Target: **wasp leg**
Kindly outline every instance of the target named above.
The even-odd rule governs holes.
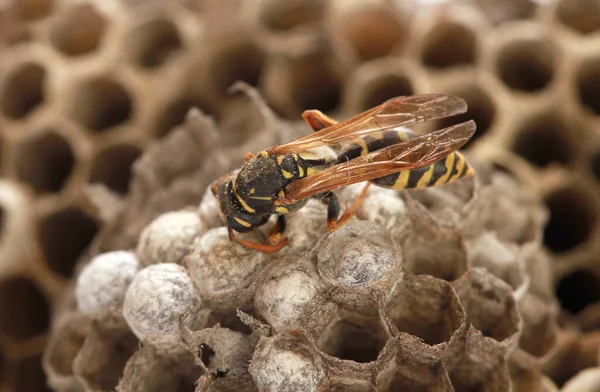
[[[280,242],[270,245],[261,244],[241,239],[235,236],[232,229],[228,227],[229,236],[230,240],[237,242],[250,249],[266,253],[274,253],[282,249],[286,245],[288,241],[287,237],[283,238]]]
[[[281,235],[285,232],[286,228],[286,219],[284,215],[279,215],[276,223],[270,231],[268,238],[268,242],[271,244],[278,242],[281,237]]]
[[[337,123],[337,120],[332,119],[318,110],[307,110],[303,112],[302,116],[304,120],[315,132],[328,127]]]
[[[366,196],[371,183],[367,182],[363,189],[361,193],[354,201],[350,208],[347,208],[339,219],[337,219],[340,209],[339,201],[336,196],[332,192],[329,196],[329,200],[327,222],[327,228],[328,232],[332,232],[337,230],[347,223],[348,220],[352,217],[359,206]]]
[[[244,158],[245,162],[247,162],[253,158],[255,158],[255,154],[249,152],[245,154]]]

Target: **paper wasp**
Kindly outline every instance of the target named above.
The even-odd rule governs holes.
[[[475,133],[475,123],[471,120],[426,134],[417,134],[404,126],[464,113],[468,109],[465,101],[458,97],[439,94],[426,94],[391,99],[376,107],[339,123],[317,110],[304,111],[303,118],[316,132],[284,144],[275,146],[255,154],[247,154],[245,163],[241,168],[222,177],[210,186],[218,202],[221,216],[228,228],[230,238],[249,248],[264,252],[277,252],[287,243],[287,237],[280,240],[286,226],[285,216],[305,205],[310,197],[319,197],[328,203],[327,224],[328,231],[335,231],[350,219],[366,194],[370,183],[392,189],[413,189],[452,183],[459,179],[474,176],[474,171],[459,150]],[[273,214],[278,214],[278,221],[269,233],[269,244],[259,244],[237,238],[232,231],[249,232],[266,223]],[[361,194],[339,219],[340,204],[333,191],[348,185],[366,181],[367,183]]]

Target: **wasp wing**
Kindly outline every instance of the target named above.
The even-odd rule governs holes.
[[[472,136],[476,128],[474,121],[470,120],[429,134],[418,136],[407,141],[383,148],[340,164],[334,165],[322,171],[293,182],[286,187],[284,196],[277,199],[276,204],[291,204],[315,195],[331,191],[352,184],[371,180],[401,171],[415,169],[432,164],[462,147]]]
[[[270,155],[293,153],[323,146],[333,147],[340,146],[345,142],[357,137],[361,137],[371,133],[395,128],[464,113],[467,109],[467,103],[460,97],[438,94],[424,94],[391,99],[380,105],[346,120],[330,126],[319,131],[282,145],[272,147],[266,150]]]

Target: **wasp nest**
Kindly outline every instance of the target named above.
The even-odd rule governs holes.
[[[62,303],[44,359],[51,386],[61,391],[74,389],[131,391],[135,390],[264,391],[371,390],[392,391],[402,389],[449,390],[553,390],[552,382],[543,375],[541,366],[557,340],[557,309],[549,273],[548,259],[542,247],[542,231],[547,218],[541,201],[518,177],[473,158],[479,176],[445,187],[400,193],[372,186],[352,221],[332,234],[326,232],[326,205],[316,198],[288,219],[289,245],[273,255],[253,251],[231,241],[219,218],[214,197],[206,187],[199,188],[193,180],[206,175],[203,165],[177,163],[157,157],[171,157],[174,151],[183,156],[198,150],[198,137],[216,133],[215,124],[199,112],[191,112],[185,125],[165,138],[164,142],[145,153],[134,169],[131,196],[94,243],[78,275],[73,293]],[[260,137],[276,143],[278,133],[295,133],[293,124],[276,119],[252,88],[243,87],[262,116]],[[341,202],[350,202],[361,192],[361,184],[340,190]],[[253,241],[266,241],[266,228],[240,236]],[[229,148],[217,142],[206,160]],[[195,209],[189,205],[191,194],[201,201]],[[96,197],[98,210],[105,209],[102,197]],[[165,172],[173,179],[165,183]]]
[[[545,223],[531,223],[509,197],[477,208],[457,186],[448,191],[412,192],[410,202],[389,191],[372,190],[358,217],[383,226],[402,251],[402,270],[452,281],[481,266],[516,290],[531,276],[527,291],[516,302],[523,325],[518,347],[507,366],[514,384],[526,391],[548,383],[539,377],[540,370],[561,386],[583,369],[597,366],[595,331],[600,327],[600,269],[598,265],[600,149],[598,137],[600,62],[598,2],[593,0],[465,0],[428,7],[418,2],[315,0],[192,1],[106,0],[11,0],[0,3],[0,204],[2,221],[0,247],[0,389],[31,390],[44,388],[41,353],[48,342],[51,314],[55,314],[48,354],[64,388],[85,373],[89,388],[110,389],[137,342],[119,315],[109,324],[91,322],[92,314],[119,302],[133,272],[166,262],[185,268],[193,276],[216,261],[194,257],[200,264],[187,266],[185,255],[198,250],[197,237],[206,235],[202,247],[227,247],[209,195],[194,214],[209,182],[241,163],[244,154],[298,135],[263,108],[257,109],[245,95],[228,91],[238,79],[256,86],[279,115],[296,121],[303,109],[319,109],[343,119],[394,96],[430,92],[452,93],[464,97],[479,130],[467,148],[473,158],[507,169],[543,201],[550,214]],[[252,260],[247,272],[233,273],[224,281],[245,286],[245,291],[233,292],[213,273],[202,277],[205,286],[198,287],[203,312],[185,324],[191,331],[217,323],[249,333],[230,306],[236,306],[279,331],[291,308],[273,316],[254,302],[270,297],[254,279],[271,261]],[[80,314],[69,317],[76,301],[77,260],[115,251],[127,252],[131,264],[118,264],[125,271],[105,297],[89,297]],[[324,236],[322,205],[310,202],[289,224],[290,245],[280,255],[308,250]],[[352,276],[353,261],[339,266],[320,262],[314,291],[368,278],[369,270],[383,268],[372,260]],[[150,347],[133,358],[148,366],[149,376],[172,360]],[[164,382],[195,379],[204,371],[193,355],[186,359],[190,372],[172,373]],[[73,366],[73,357],[98,350],[119,360]],[[461,204],[492,217],[489,222],[463,221]],[[82,346],[86,335],[108,336],[118,347]],[[479,187],[477,201],[496,197],[496,187]],[[306,332],[308,354],[326,346]],[[434,218],[420,222],[405,218],[416,210]],[[537,227],[543,252],[528,243]],[[379,296],[386,284],[364,283]],[[561,306],[560,328],[556,329],[555,297]],[[510,262],[515,258],[526,259],[524,273]],[[218,128],[207,125],[209,121],[191,107],[211,115]],[[362,296],[342,288],[345,300]],[[187,118],[186,132],[172,133]],[[393,340],[400,336],[387,328],[383,334]],[[387,277],[398,266],[384,264]],[[92,378],[113,371],[108,381]],[[106,280],[116,271],[99,269]],[[335,254],[340,245],[322,243]],[[275,350],[281,339],[260,350]],[[211,385],[229,385],[222,376]],[[246,341],[252,347],[260,332]],[[245,256],[229,250],[231,257]]]

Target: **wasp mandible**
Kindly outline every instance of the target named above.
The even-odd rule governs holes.
[[[426,134],[414,133],[407,126],[467,112],[467,103],[459,97],[440,94],[424,94],[390,99],[382,104],[339,123],[317,110],[306,110],[302,116],[315,132],[287,143],[271,147],[256,154],[247,154],[245,163],[241,168],[222,177],[210,186],[218,202],[221,217],[228,227],[230,239],[238,242],[249,248],[264,252],[278,252],[287,242],[287,237],[280,239],[286,228],[286,215],[303,207],[310,197],[318,197],[328,203],[327,228],[330,233],[341,227],[351,218],[365,196],[370,184],[393,189],[416,189],[451,183],[474,175],[474,171],[459,150],[475,133],[475,122],[471,120]],[[368,182],[353,204],[340,216],[340,204],[333,190],[364,181]],[[234,232],[249,232],[266,223],[274,213],[278,218],[268,237],[269,244],[259,244],[236,237]]]

